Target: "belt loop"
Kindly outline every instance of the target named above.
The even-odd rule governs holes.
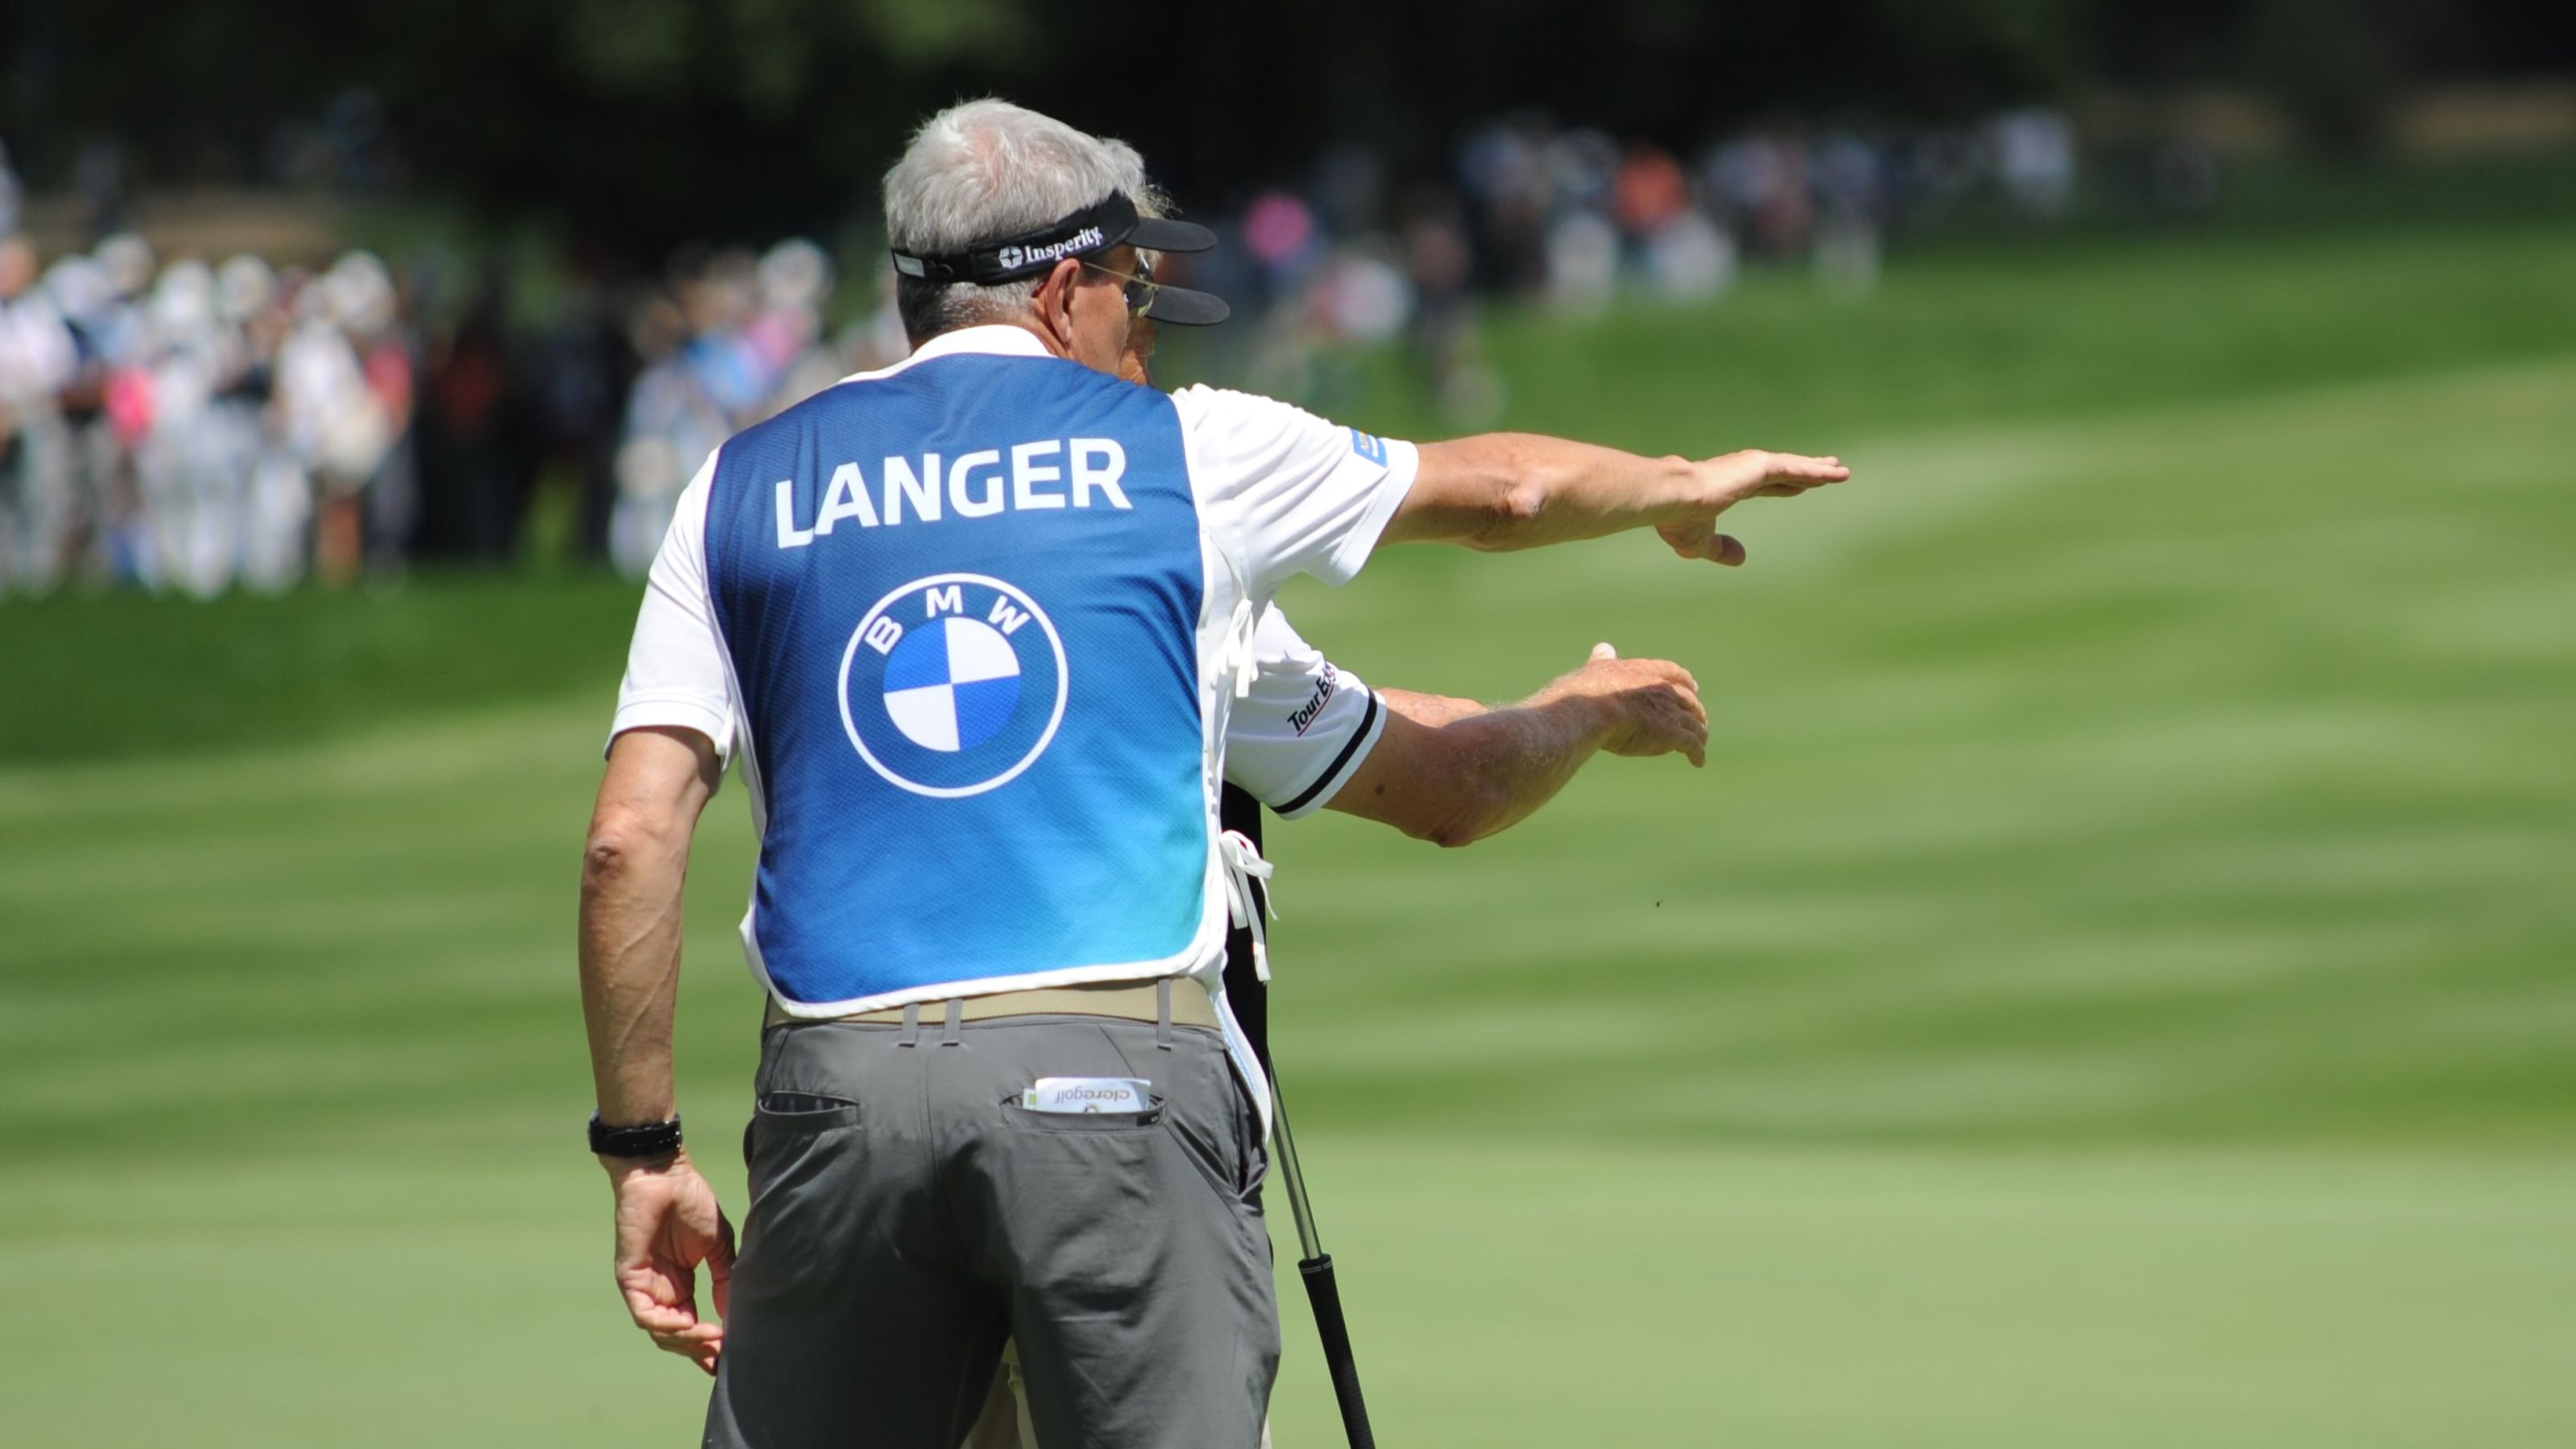
[[[1169,1051],[1174,1049],[1172,1005],[1173,978],[1167,976],[1158,979],[1156,984],[1157,998],[1157,1045],[1159,1049]]]
[[[919,1033],[919,1003],[908,1003],[903,1007],[898,1045],[907,1048],[917,1046]]]
[[[940,1046],[956,1046],[962,1044],[961,1030],[963,1003],[962,998],[951,998],[946,1003],[945,1024]]]

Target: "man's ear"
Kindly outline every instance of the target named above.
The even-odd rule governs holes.
[[[1082,265],[1077,259],[1067,258],[1060,261],[1041,281],[1034,297],[1043,327],[1051,339],[1069,353],[1073,339],[1072,303]]]

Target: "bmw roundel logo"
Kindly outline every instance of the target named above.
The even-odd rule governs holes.
[[[1046,750],[1063,718],[1070,685],[1064,646],[1052,622],[1029,594],[999,579],[972,573],[948,573],[914,580],[884,595],[861,618],[845,650],[839,678],[842,722],[858,754],[885,780],[912,793],[943,798],[970,796],[997,788],[1019,775]]]

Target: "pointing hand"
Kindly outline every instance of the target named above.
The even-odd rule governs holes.
[[[1715,517],[1748,497],[1793,497],[1812,488],[1846,480],[1851,472],[1836,458],[1750,450],[1710,458],[1698,465],[1705,489],[1706,516],[1658,526],[1658,532],[1679,556],[1737,566],[1744,562],[1747,552],[1738,538],[1715,531]]]

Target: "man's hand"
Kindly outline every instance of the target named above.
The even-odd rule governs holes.
[[[1706,559],[1729,567],[1742,565],[1747,555],[1741,540],[1715,531],[1715,517],[1749,497],[1792,497],[1811,489],[1847,479],[1851,473],[1835,456],[1819,457],[1750,450],[1719,456],[1696,465],[1702,477],[1710,510],[1705,517],[1658,525],[1657,532],[1676,553],[1687,559]]]
[[[1653,525],[1679,554],[1730,564],[1743,561],[1742,544],[1714,530],[1716,516],[1749,497],[1795,495],[1851,476],[1838,459],[1754,450],[1696,461],[1676,456],[1652,458],[1541,435],[1497,433],[1421,445],[1414,483],[1386,525],[1379,542],[1447,541],[1486,551],[1507,551],[1580,540]]]
[[[1706,712],[1693,674],[1678,664],[1657,659],[1621,659],[1610,643],[1596,644],[1585,664],[1540,690],[1529,702],[1535,706],[1575,698],[1595,700],[1612,710],[1612,724],[1599,747],[1620,756],[1642,757],[1679,752],[1696,768],[1704,765],[1708,730]]]
[[[722,1324],[701,1320],[697,1309],[695,1268],[703,1262],[709,1271],[713,1309],[720,1318],[727,1308],[735,1238],[709,1184],[695,1171],[684,1150],[666,1163],[603,1158],[615,1191],[615,1277],[634,1322],[664,1350],[687,1357],[709,1375],[715,1374],[723,1337]]]
[[[1693,676],[1677,664],[1659,660],[1624,660],[1606,643],[1596,646],[1586,663],[1518,704],[1491,709],[1466,700],[1380,689],[1388,717],[1380,741],[1329,802],[1327,808],[1396,826],[1409,835],[1448,847],[1467,845],[1515,824],[1547,802],[1597,749],[1638,757],[1681,752],[1696,766],[1704,763],[1708,725]]]

